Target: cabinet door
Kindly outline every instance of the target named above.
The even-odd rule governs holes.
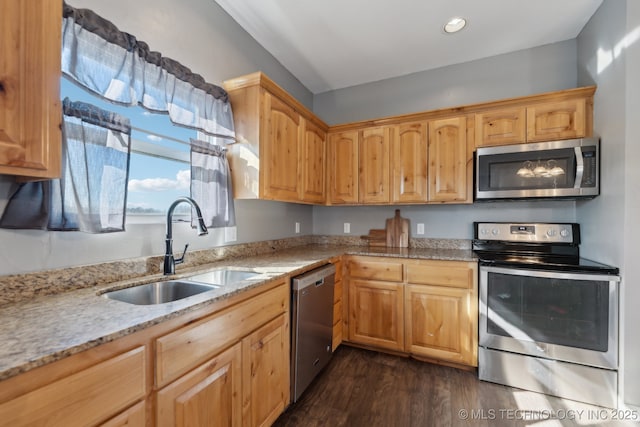
[[[522,107],[495,110],[479,113],[475,115],[476,133],[476,147],[504,145],[522,143],[526,142],[526,109]]]
[[[241,373],[242,347],[239,343],[208,361],[202,365],[164,388],[157,393],[157,418],[156,423],[157,427],[208,426],[241,426],[242,409],[240,397],[241,393]]]
[[[407,285],[405,291],[406,352],[435,359],[473,366],[477,366],[477,357],[475,348],[478,344],[475,336],[477,329],[475,329],[476,319],[472,317],[477,311],[472,306],[471,292],[464,289],[435,286],[415,285]]]
[[[47,178],[59,177],[61,168],[61,111],[59,89],[60,65],[62,1],[35,2],[24,0],[2,1],[2,16],[0,20],[0,50],[2,57],[0,61],[0,174],[7,174]]]
[[[325,165],[326,151],[326,134],[310,122],[303,120],[303,133],[301,151],[301,163],[300,167],[302,175],[301,186],[302,184],[302,200],[306,202],[324,203],[326,199],[326,169]]]
[[[529,107],[527,109],[527,142],[542,141],[546,141],[558,139],[567,139],[578,138],[586,136],[586,100],[584,98],[572,100],[546,103]]]
[[[300,188],[299,184],[300,178],[298,166],[300,157],[299,142],[301,132],[300,123],[301,119],[298,113],[292,108],[267,92],[265,92],[264,97],[265,118],[266,122],[264,127],[267,133],[261,141],[261,152],[260,156],[263,192],[264,198],[285,201],[298,201],[300,197],[299,192]]]
[[[392,141],[392,168],[393,172],[392,197],[393,202],[400,203],[427,202],[427,122],[416,122],[397,125],[393,128]]]
[[[359,132],[359,164],[360,168],[359,173],[360,184],[359,189],[359,203],[389,203],[390,199],[390,139],[391,127],[375,127],[377,128],[366,129]]]
[[[329,173],[329,200],[331,204],[353,204],[358,202],[358,169],[359,165],[358,132],[356,131],[349,132],[330,134],[329,139],[329,163],[328,167]]]
[[[381,348],[400,351],[404,350],[403,290],[403,285],[398,283],[379,282],[356,279],[349,279],[349,311],[350,315],[349,330],[349,338],[351,342],[369,345]]]
[[[429,188],[429,201],[442,202],[467,201],[467,163],[472,161],[468,157],[467,142],[467,120],[465,116],[450,118],[429,121],[429,137],[428,146],[429,168],[428,172]]]
[[[289,366],[290,362],[289,345],[289,326],[287,314],[282,314],[242,340],[243,363],[242,370],[243,385],[242,389],[243,401],[243,423],[245,427],[271,426],[289,403],[290,395],[290,379]]]

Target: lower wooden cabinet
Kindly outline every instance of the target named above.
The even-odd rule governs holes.
[[[289,403],[290,387],[289,352],[289,314],[283,314],[243,339],[242,343],[243,417],[243,426],[270,426],[284,410]]]
[[[145,347],[140,346],[58,380],[8,401],[0,405],[0,425],[8,427],[42,425],[79,426],[96,425],[113,417],[144,397],[146,392],[145,379]]]
[[[290,287],[288,277],[246,291],[124,337],[0,382],[0,427],[56,425],[61,426],[147,427],[152,426],[210,426],[253,427],[271,425],[290,403],[290,350],[289,323]]]
[[[241,398],[242,366],[242,345],[238,343],[179,379],[164,388],[157,393],[157,410],[156,425],[160,427],[181,426],[228,426],[238,427],[242,426],[242,403]]]
[[[476,322],[471,316],[478,311],[471,309],[472,302],[470,293],[463,289],[418,285],[408,285],[405,289],[405,310],[406,348],[409,353],[435,359],[475,366],[476,362],[477,352],[472,346],[477,342],[472,335],[475,330],[473,326]]]
[[[477,263],[462,261],[412,260],[383,257],[359,257],[347,258],[348,274],[344,286],[348,287],[348,302],[349,312],[347,341],[373,348],[398,352],[459,365],[477,366],[477,325],[478,321],[477,296]]]
[[[403,284],[356,279],[352,279],[349,283],[349,303],[350,311],[349,336],[350,340],[356,343],[364,344],[386,349],[400,351],[404,351]]]
[[[332,351],[335,351],[338,346],[340,345],[343,339],[343,329],[345,324],[343,314],[346,307],[343,303],[347,298],[343,298],[344,290],[342,275],[342,261],[334,261],[336,268],[334,287],[333,325],[332,344]]]

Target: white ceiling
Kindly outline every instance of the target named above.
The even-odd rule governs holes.
[[[575,38],[603,1],[601,0],[316,0],[214,0],[250,34],[305,85],[313,94],[398,76]],[[445,22],[453,16],[467,17],[468,25],[464,30],[454,35],[445,34],[442,28]]]

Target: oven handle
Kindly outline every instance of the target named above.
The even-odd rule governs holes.
[[[592,281],[620,282],[620,277],[616,275],[602,274],[593,274],[589,272],[579,273],[574,272],[566,273],[555,271],[534,270],[515,267],[496,267],[484,266],[480,265],[480,271],[500,273],[512,275],[534,277],[562,279],[573,280]]]

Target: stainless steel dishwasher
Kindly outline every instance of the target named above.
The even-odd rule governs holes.
[[[333,301],[335,265],[329,264],[293,278],[292,285],[292,296],[291,389],[291,394],[295,403],[318,373],[327,365],[331,358],[332,350]]]

